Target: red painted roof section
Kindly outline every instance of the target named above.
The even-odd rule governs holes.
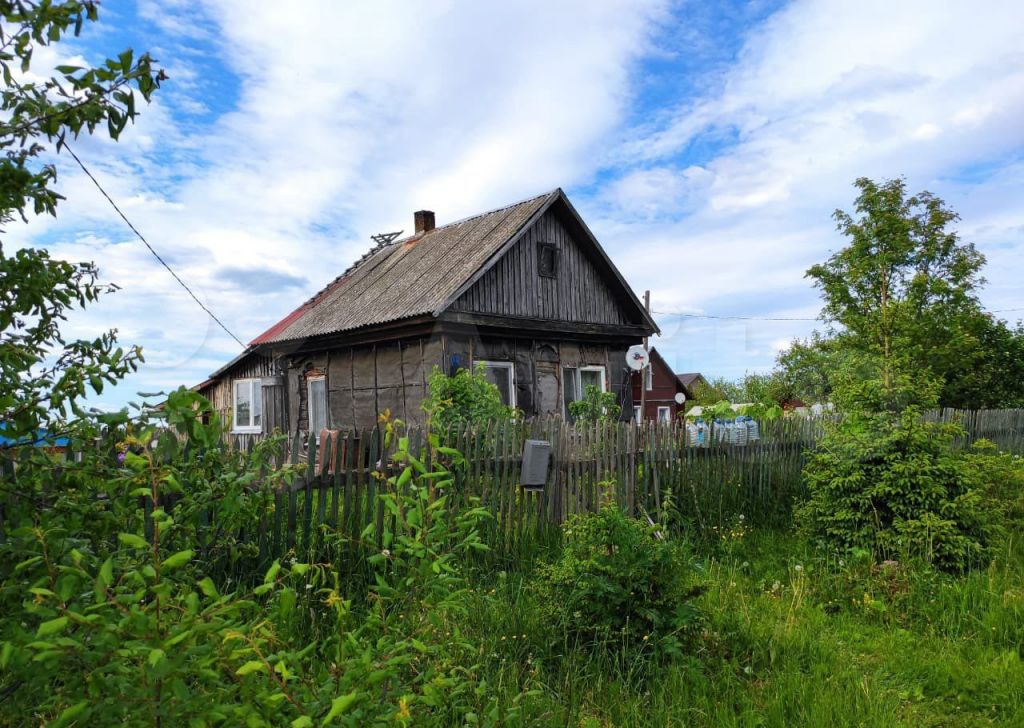
[[[249,346],[254,346],[271,341],[275,338],[290,325],[300,318],[323,295],[338,288],[349,276],[342,275],[299,307],[249,342]]]
[[[249,346],[255,346],[271,340],[274,336],[282,331],[289,325],[301,316],[301,315],[310,305],[308,302],[303,304],[249,342]]]

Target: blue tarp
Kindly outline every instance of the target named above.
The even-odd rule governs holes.
[[[38,447],[68,447],[70,443],[70,439],[62,436],[58,437],[54,437],[44,430],[37,430],[34,438],[30,437],[24,437],[17,440],[7,437],[3,434],[4,426],[0,424],[0,447],[7,447],[26,444],[34,444]]]

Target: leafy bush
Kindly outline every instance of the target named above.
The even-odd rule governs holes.
[[[434,367],[428,379],[429,395],[421,405],[430,417],[432,426],[442,433],[453,425],[467,422],[474,423],[511,418],[516,413],[513,409],[503,404],[498,388],[486,378],[483,365],[478,365],[475,371],[460,368],[453,376],[448,376],[438,367]]]
[[[651,644],[670,652],[679,650],[698,620],[698,612],[689,601],[698,594],[689,584],[690,566],[679,543],[661,537],[660,526],[650,526],[630,517],[620,508],[608,504],[597,513],[572,516],[563,526],[564,545],[560,557],[553,563],[541,567],[536,585],[544,616],[552,626],[566,631],[585,645],[594,646],[613,640],[632,646]]]
[[[569,413],[575,420],[587,422],[606,421],[614,421],[619,419],[621,412],[621,407],[617,402],[617,395],[613,392],[602,392],[596,385],[586,385],[584,397],[569,404]]]
[[[841,422],[832,425],[809,458],[803,473],[808,495],[795,514],[804,532],[819,544],[842,551],[859,547],[869,549],[882,559],[916,557],[945,569],[962,570],[987,559],[1000,532],[1001,508],[991,491],[1007,461],[987,450],[959,451],[954,441],[965,433],[957,424],[925,423],[918,408],[908,407],[895,414],[884,412],[848,412]]]
[[[360,543],[381,544],[370,561],[372,587],[368,601],[354,605],[334,564],[301,563],[288,556],[253,574],[255,559],[231,534],[253,529],[273,502],[255,481],[277,486],[289,471],[273,471],[263,449],[244,457],[224,450],[217,440],[221,427],[215,416],[205,425],[200,418],[210,404],[195,393],[178,390],[160,415],[174,424],[180,440],[143,419],[109,427],[102,454],[56,472],[48,461],[27,461],[18,470],[18,484],[26,498],[43,499],[47,486],[76,482],[78,486],[35,508],[7,512],[22,522],[0,542],[0,725],[21,725],[25,717],[54,724],[274,725],[463,724],[483,714],[500,724],[507,715],[480,677],[477,646],[458,634],[466,609],[465,556],[483,549],[479,528],[488,515],[471,499],[461,507],[451,506],[448,493],[462,456],[431,441],[430,470],[402,438],[394,459],[399,468],[380,497],[386,517],[359,536]],[[132,443],[121,465],[110,446],[115,438]],[[224,564],[240,566],[248,575],[237,581]],[[171,495],[177,497],[172,511],[165,507]]]

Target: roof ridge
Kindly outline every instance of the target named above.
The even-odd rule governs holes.
[[[415,234],[387,242],[376,243],[340,274],[325,285],[302,304],[301,308],[312,304],[324,295],[337,283],[352,273],[368,260],[384,249],[402,244],[424,233],[415,233]],[[441,230],[513,208],[561,192],[561,187],[556,187],[555,189],[536,195],[483,212],[472,215],[434,228],[430,231]]]
[[[529,197],[489,210],[459,219],[434,228],[432,230],[440,230],[462,224],[483,217],[508,210],[515,207],[543,198],[548,197],[561,191],[559,187],[541,194]],[[417,233],[395,241],[395,244],[405,242],[422,233]]]

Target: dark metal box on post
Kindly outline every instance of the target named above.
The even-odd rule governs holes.
[[[520,483],[522,488],[527,491],[540,491],[546,486],[551,450],[551,442],[542,440],[525,440],[522,461]]]

